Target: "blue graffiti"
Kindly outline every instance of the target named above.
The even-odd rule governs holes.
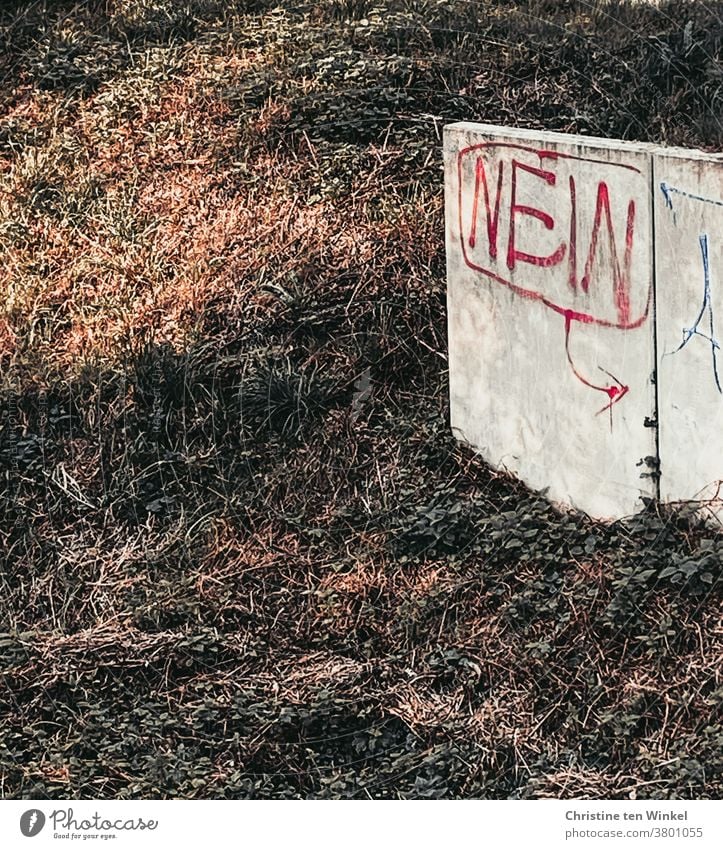
[[[709,203],[718,206],[723,207],[723,201],[694,194],[669,185],[664,181],[660,183],[660,188],[665,200],[666,207],[672,212],[674,224],[677,224],[677,217],[676,212],[673,206],[672,195],[676,194],[680,196],[705,203]]]
[[[700,336],[711,344],[712,361],[715,383],[719,393],[723,394],[718,369],[717,356],[721,346],[715,337],[713,308],[711,294],[710,265],[708,247],[708,234],[702,234],[699,239],[704,271],[704,286],[703,301],[697,317],[692,327],[683,329],[683,339],[678,348],[669,353],[673,354],[683,349],[694,336]],[[706,312],[708,316],[709,334],[703,332],[698,328]]]
[[[719,394],[723,394],[718,367],[717,357],[720,350],[720,345],[715,336],[713,307],[711,292],[711,278],[710,259],[708,245],[708,235],[704,233],[699,236],[699,241],[704,273],[704,284],[703,301],[699,312],[692,327],[683,329],[683,340],[676,350],[667,353],[673,354],[683,349],[694,336],[699,336],[704,339],[710,344],[715,384]],[[660,182],[660,188],[665,200],[666,207],[672,214],[673,224],[677,226],[677,216],[673,201],[673,195],[716,206],[723,207],[723,201],[688,192],[670,185],[665,182]],[[700,325],[707,313],[709,333],[702,332]]]

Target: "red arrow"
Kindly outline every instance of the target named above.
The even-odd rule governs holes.
[[[606,386],[599,386],[586,379],[577,369],[572,359],[570,352],[569,342],[571,323],[574,316],[571,311],[565,311],[565,349],[568,362],[574,374],[581,383],[590,388],[596,391],[603,392],[608,396],[609,402],[595,414],[599,415],[607,410],[611,410],[611,428],[612,426],[612,407],[622,399],[629,391],[629,387],[623,384],[619,379],[603,368],[598,366],[600,370],[609,376],[614,383]]]

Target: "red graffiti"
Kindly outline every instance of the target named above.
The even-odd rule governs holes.
[[[651,282],[646,279],[636,287],[633,279],[635,250],[645,250],[644,240],[636,236],[636,195],[647,191],[646,178],[635,166],[506,143],[491,142],[464,148],[458,155],[458,208],[460,244],[465,264],[491,281],[500,283],[521,297],[538,302],[564,317],[566,358],[575,377],[588,388],[607,394],[608,402],[598,413],[610,410],[628,393],[630,388],[600,366],[611,382],[601,385],[583,375],[572,359],[569,337],[572,322],[629,330],[639,327],[647,320],[652,297]],[[475,175],[471,202],[463,197],[464,173]],[[479,235],[483,216],[486,240]]]
[[[545,267],[553,266],[559,263],[565,255],[566,246],[563,242],[553,254],[544,257],[519,251],[516,247],[516,240],[515,219],[517,214],[524,214],[541,221],[547,230],[554,230],[554,220],[550,214],[538,209],[517,203],[517,170],[523,170],[540,178],[550,185],[554,186],[556,181],[554,173],[526,165],[513,158],[512,167],[510,217],[507,259],[507,266],[510,271],[514,270],[517,260],[538,266]]]
[[[620,267],[611,216],[608,186],[603,182],[599,182],[598,188],[593,228],[589,251],[581,284],[586,293],[589,289],[591,271],[596,254],[597,242],[604,212],[608,234],[610,251],[612,256],[613,270],[614,299],[620,320],[620,325],[624,327],[628,325],[630,313],[630,264],[633,242],[635,211],[635,203],[632,199],[628,202],[623,270]]]
[[[629,387],[625,385],[617,378],[606,370],[599,367],[601,371],[607,375],[614,383],[604,386],[600,386],[595,384],[583,376],[574,364],[570,350],[570,333],[571,323],[573,319],[572,315],[566,313],[565,320],[565,350],[567,360],[576,378],[582,383],[589,388],[606,394],[610,401],[596,413],[599,415],[607,410],[611,410],[613,405],[619,402],[629,391]]]
[[[568,283],[571,289],[575,291],[578,285],[577,276],[577,207],[576,184],[573,176],[569,175],[570,205],[571,209],[570,216],[569,241]]]
[[[498,172],[498,177],[494,213],[490,213],[490,200],[485,168],[483,159],[481,157],[477,160],[476,171],[475,188],[472,217],[472,223],[470,231],[469,242],[470,247],[474,248],[476,243],[476,231],[478,216],[479,190],[481,184],[484,190],[484,198],[486,214],[489,254],[494,259],[497,255],[497,237],[499,217],[499,208],[501,195],[504,163],[500,162]]]
[[[522,297],[537,300],[562,315],[572,312],[576,320],[624,329],[638,328],[647,319],[651,297],[650,285],[646,282],[633,307],[631,276],[636,224],[636,204],[633,198],[627,199],[625,223],[615,227],[610,181],[627,173],[627,183],[645,180],[634,166],[503,143],[486,143],[463,149],[458,156],[460,242],[464,260],[468,267],[507,287]],[[595,199],[587,211],[592,223],[583,234],[581,223],[581,188],[572,174],[568,175],[565,206],[554,167],[566,161],[589,164],[600,172],[593,189]],[[539,223],[546,232],[559,234],[549,253],[533,253],[520,243],[519,227],[526,220]],[[471,209],[465,210],[462,197],[463,169],[471,156],[474,161],[474,186]],[[521,179],[527,191],[544,200],[549,187],[550,208],[519,202]],[[548,284],[560,277],[557,268],[567,256],[567,293]],[[592,291],[593,278],[609,272],[610,277],[605,291]],[[520,264],[536,269],[536,280],[520,281]],[[507,237],[504,265],[499,262],[500,235],[506,231]],[[485,223],[487,250],[480,244],[479,229],[482,216]],[[593,295],[593,303],[579,308],[576,303],[580,295]],[[600,263],[600,244],[607,246],[608,262],[603,268]],[[496,174],[494,194],[490,191],[490,173]],[[578,277],[578,261],[584,260],[582,278]],[[618,247],[621,230],[624,234],[624,249]],[[537,164],[523,161],[525,154],[527,159],[536,159]],[[539,275],[546,270],[550,271],[546,278]],[[548,160],[551,167],[541,167]]]

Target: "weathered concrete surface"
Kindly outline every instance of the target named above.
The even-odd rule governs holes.
[[[605,519],[634,513],[643,506],[639,497],[656,495],[656,435],[650,424],[655,415],[652,248],[651,156],[649,147],[564,135],[511,130],[469,123],[445,127],[446,230],[448,273],[449,359],[452,427],[459,437],[477,448],[492,466],[509,470],[553,500]]]
[[[723,157],[682,150],[658,151],[654,159],[656,288],[657,294],[656,315],[660,420],[661,497],[664,501],[707,500],[720,495],[721,500],[710,506],[719,514],[723,503],[723,381],[723,284]]]

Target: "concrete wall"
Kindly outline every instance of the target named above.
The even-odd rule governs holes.
[[[690,151],[673,150],[656,154],[654,159],[655,261],[658,297],[657,304],[658,369],[660,389],[660,427],[661,497],[667,501],[720,499],[708,506],[720,514],[723,494],[719,489],[723,474],[723,352],[719,346],[723,341],[723,159]]]
[[[458,437],[476,447],[494,467],[509,470],[556,501],[606,519],[634,513],[658,493],[659,454],[656,389],[656,278],[662,349],[658,352],[659,388],[665,405],[674,397],[685,398],[682,411],[661,429],[663,471],[668,451],[671,472],[662,489],[667,499],[690,497],[711,482],[704,450],[687,471],[678,473],[679,439],[689,439],[693,420],[699,441],[709,440],[716,427],[697,424],[698,407],[712,423],[723,405],[723,355],[718,370],[716,342],[705,343],[701,332],[676,354],[671,352],[681,341],[680,315],[690,313],[694,323],[704,298],[700,235],[707,227],[709,269],[720,263],[720,237],[712,247],[713,216],[723,214],[723,206],[696,200],[710,190],[709,157],[698,157],[694,165],[680,152],[665,156],[653,146],[469,124],[455,124],[445,129],[445,165],[451,424]],[[701,381],[700,361],[685,372],[682,355],[696,342],[714,387],[703,396],[693,386]],[[715,477],[723,478],[723,459]],[[686,287],[673,283],[683,277]]]

